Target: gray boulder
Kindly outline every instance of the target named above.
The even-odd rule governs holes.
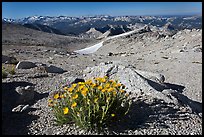
[[[15,89],[18,94],[20,95],[19,98],[18,98],[16,103],[19,104],[28,103],[34,99],[34,87],[32,86],[28,86],[24,87],[18,86],[19,87],[15,87],[17,88]]]
[[[46,71],[49,73],[63,73],[65,71],[63,69],[52,65],[49,65],[45,67]]]
[[[32,62],[28,61],[21,61],[16,65],[16,69],[30,69],[36,67],[36,64]]]
[[[18,62],[16,58],[15,57],[11,57],[4,55],[2,55],[2,63],[11,64],[17,64]]]

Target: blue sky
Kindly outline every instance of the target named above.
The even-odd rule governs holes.
[[[198,14],[202,14],[202,2],[2,2],[2,17],[5,18],[13,18],[13,19],[36,15],[51,16],[58,16],[62,15],[67,16],[79,16],[96,15],[100,15],[102,14],[115,16],[120,15],[177,15]]]

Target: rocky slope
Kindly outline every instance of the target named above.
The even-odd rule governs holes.
[[[66,80],[71,82],[78,78],[86,79],[90,77],[101,75],[108,75],[113,78],[116,78],[127,85],[127,91],[131,91],[134,102],[129,113],[124,120],[114,125],[110,130],[106,130],[103,134],[146,135],[202,135],[202,39],[202,30],[198,29],[188,30],[183,30],[171,35],[164,34],[158,31],[146,28],[147,31],[141,31],[128,35],[126,35],[105,41],[103,46],[94,53],[85,55],[67,53],[62,50],[58,50],[52,47],[46,47],[38,46],[37,48],[34,46],[23,48],[19,45],[11,46],[9,44],[7,48],[3,48],[2,54],[15,57],[19,61],[30,61],[31,69],[16,69],[16,74],[7,76],[9,77],[2,80],[2,108],[3,134],[16,134],[20,135],[24,134],[39,135],[69,135],[98,134],[94,132],[86,132],[78,129],[73,125],[69,124],[62,126],[54,126],[54,118],[47,104],[47,100],[50,93],[56,90],[60,83]],[[31,92],[32,101],[20,103],[22,106],[14,102],[19,98],[21,90]],[[65,71],[60,70],[56,68],[61,68]]]
[[[77,49],[84,48],[91,43],[93,43],[97,41],[93,39],[88,39],[84,38],[84,39],[76,37],[70,36],[65,36],[47,33],[31,29],[24,27],[21,25],[11,24],[7,23],[3,23],[2,26],[2,45],[7,45],[34,46],[43,46],[48,47],[61,48],[65,49],[70,52]]]

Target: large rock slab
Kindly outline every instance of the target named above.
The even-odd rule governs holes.
[[[177,99],[170,95],[165,92],[163,93],[161,92],[165,89],[165,85],[163,83],[165,79],[163,75],[161,74],[149,72],[138,70],[133,67],[129,66],[125,66],[113,63],[114,64],[106,64],[101,63],[99,66],[91,67],[86,68],[83,72],[83,76],[85,80],[95,77],[100,77],[107,76],[111,79],[113,79],[118,80],[118,81],[126,86],[126,91],[129,92],[137,94],[141,94],[141,92],[142,92],[155,98],[164,100],[165,102],[169,103],[173,103],[177,104],[178,103]]]
[[[36,67],[36,64],[30,61],[21,61],[16,65],[16,69],[30,69]]]

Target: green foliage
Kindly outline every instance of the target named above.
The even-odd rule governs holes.
[[[12,67],[10,71],[8,72],[13,75],[16,73],[15,70],[15,65],[12,65]]]
[[[2,78],[6,78],[8,75],[5,68],[4,67],[3,65],[2,68]]]
[[[104,128],[109,126],[112,122],[120,119],[128,113],[131,104],[131,100],[128,93],[125,92],[125,87],[124,85],[113,80],[109,80],[106,76],[102,78],[99,77],[92,80],[91,79],[86,81],[73,84],[69,87],[65,85],[62,90],[57,92],[50,97],[48,101],[48,106],[50,106],[56,118],[56,123],[61,124],[69,123],[71,122],[84,129],[91,130],[96,130],[100,131]]]
[[[6,69],[2,64],[2,78],[6,78],[8,75],[9,74],[13,75],[16,74],[15,69],[15,65],[11,64],[13,65],[8,65]]]

